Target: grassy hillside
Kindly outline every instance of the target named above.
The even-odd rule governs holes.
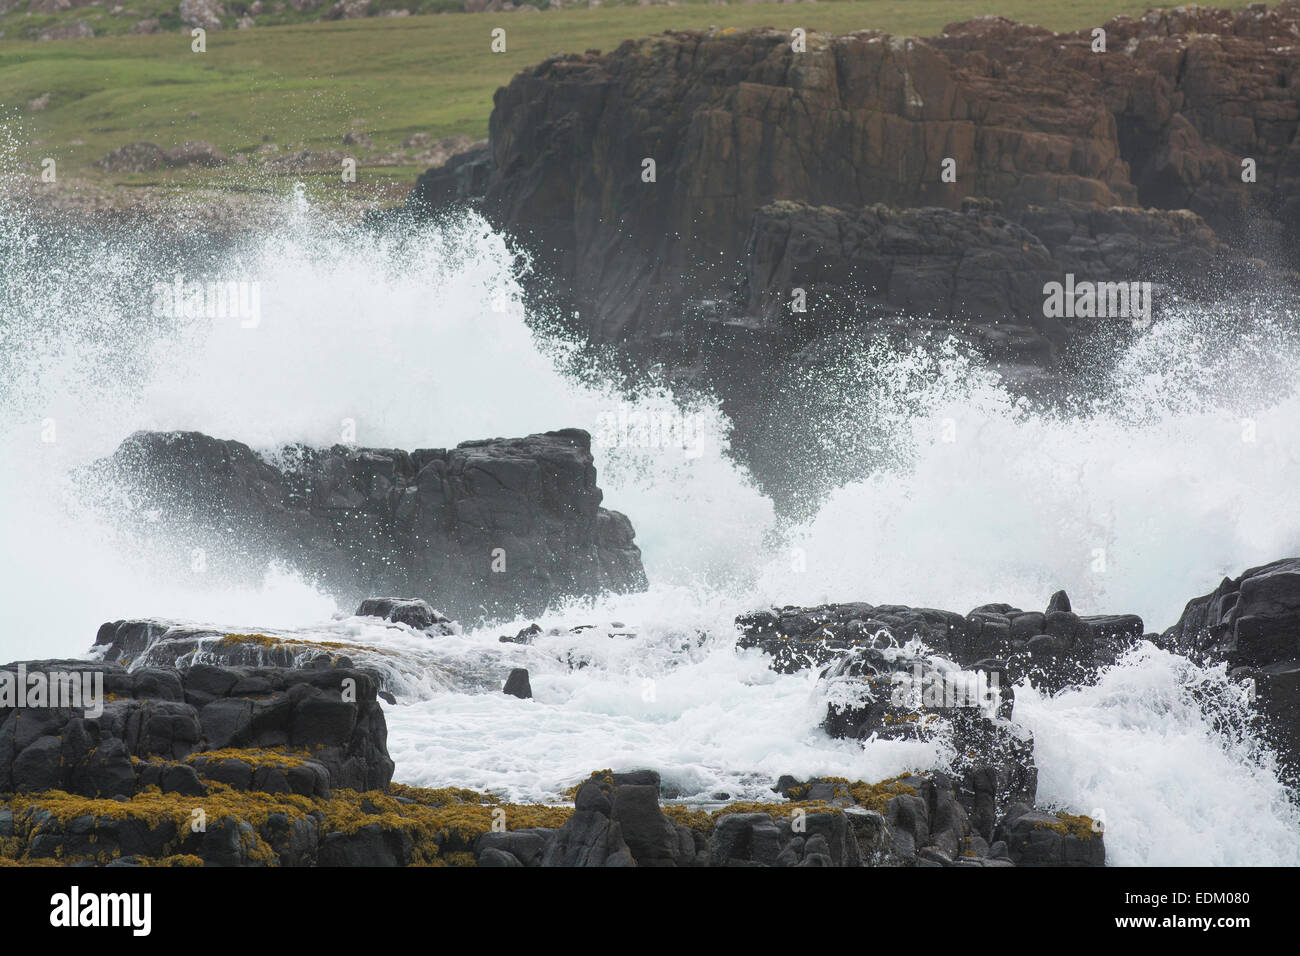
[[[521,69],[559,51],[610,50],[622,40],[670,29],[767,26],[837,32],[871,28],[916,35],[936,34],[947,23],[993,12],[1059,30],[1085,28],[1120,13],[1140,15],[1147,5],[1126,0],[995,0],[847,0],[809,5],[746,4],[738,5],[625,6],[524,13],[494,13],[372,18],[209,32],[206,53],[191,53],[189,32],[49,42],[0,39],[0,94],[8,140],[17,143],[19,167],[34,174],[42,157],[56,158],[60,176],[120,185],[224,179],[249,180],[271,147],[344,150],[340,138],[350,130],[363,130],[373,138],[373,150],[361,149],[362,180],[408,184],[423,164],[398,146],[410,134],[485,136],[494,90]],[[219,170],[166,170],[150,173],[105,173],[91,164],[124,143],[144,140],[168,148],[190,140],[206,140],[231,153],[256,157],[250,165]],[[507,53],[490,52],[490,31],[498,26],[507,30]],[[43,109],[29,105],[49,93]]]

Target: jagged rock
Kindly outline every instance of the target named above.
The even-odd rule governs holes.
[[[134,491],[138,506],[122,519],[134,532],[151,536],[155,547],[188,564],[190,551],[203,541],[211,570],[258,579],[272,560],[293,565],[345,600],[357,601],[373,593],[435,594],[439,601],[481,616],[536,611],[565,596],[639,590],[647,584],[630,522],[622,514],[602,508],[587,431],[569,429],[521,438],[466,442],[453,449],[400,450],[335,447],[323,450],[293,447],[281,453],[293,465],[278,470],[240,442],[223,441],[193,432],[135,433],[111,457],[92,466],[92,473]],[[160,522],[145,522],[144,511],[157,508],[164,516]]]
[[[536,637],[542,634],[542,629],[539,624],[534,623],[522,629],[515,636],[504,635],[499,638],[499,642],[504,643],[530,644],[534,641]]]
[[[530,233],[575,292],[581,314],[600,324],[590,331],[599,342],[661,334],[686,312],[686,299],[726,290],[727,271],[741,258],[757,211],[777,197],[851,210],[876,203],[908,208],[939,206],[957,210],[968,197],[986,197],[1013,211],[1074,201],[1101,212],[1115,205],[1191,209],[1220,231],[1237,231],[1245,210],[1292,230],[1300,217],[1282,214],[1299,190],[1288,154],[1299,116],[1290,48],[1300,16],[1294,3],[1267,11],[1216,12],[1192,19],[1167,10],[1105,23],[1112,53],[1093,54],[1090,31],[1059,34],[990,17],[950,26],[938,37],[915,40],[865,30],[848,36],[810,35],[808,53],[793,53],[786,33],[777,30],[677,32],[626,42],[610,55],[559,55],[517,76],[498,96],[491,123],[493,171],[483,208],[512,234]],[[1265,188],[1252,192],[1240,181],[1240,156],[1255,156]],[[944,296],[915,287],[909,313],[924,314]],[[412,201],[437,201],[438,186],[421,179]],[[657,184],[640,182],[642,157],[657,159]],[[940,181],[941,162],[956,160],[956,182]]]
[[[1214,661],[1227,661],[1231,666],[1248,665],[1260,666],[1300,658],[1300,558],[1288,558],[1247,570],[1235,579],[1225,579],[1212,593],[1189,601],[1180,619],[1162,635],[1162,642],[1181,653],[1198,655]]]
[[[132,674],[118,664],[77,661],[22,662],[27,673],[102,674],[101,710],[0,706],[0,792],[62,790],[90,797],[130,796],[153,784],[167,792],[202,793],[205,779],[225,783],[242,790],[328,796],[331,786],[360,790],[387,788],[394,768],[386,749],[387,725],[376,699],[376,683],[370,675],[351,669],[299,670],[197,666],[176,676],[186,699],[171,699],[178,688],[151,669]],[[248,760],[226,755],[208,756],[204,753],[234,747],[256,752]],[[256,751],[311,750],[310,760],[290,755],[258,757]],[[343,681],[351,681],[352,701],[342,698]],[[19,664],[0,666],[0,672],[17,676]]]
[[[840,660],[844,674],[874,676],[899,670],[877,652],[918,639],[933,652],[969,670],[982,663],[986,672],[998,672],[1007,691],[1023,674],[1039,685],[1055,691],[1067,683],[1092,681],[1100,667],[1112,663],[1144,635],[1142,618],[1131,614],[1082,616],[1061,609],[1064,592],[1058,592],[1046,613],[1028,612],[1003,604],[982,605],[964,616],[953,611],[856,602],[803,608],[790,606],[738,616],[738,648],[759,648],[772,657],[772,668],[783,674]]]
[[[577,809],[569,820],[557,831],[554,840],[547,846],[541,865],[549,867],[560,866],[597,866],[620,867],[635,866],[636,862],[623,839],[620,825],[598,810]]]
[[[1014,391],[1057,397],[1078,374],[1076,357],[1096,336],[1131,337],[1124,324],[1045,317],[1044,284],[1073,275],[1099,282],[1152,282],[1156,317],[1184,300],[1265,294],[1300,303],[1300,163],[1294,161],[1300,106],[1295,37],[1300,30],[1300,5],[1290,0],[1271,9],[1164,11],[1107,21],[1108,53],[1093,53],[1090,30],[1059,34],[993,17],[949,25],[935,38],[904,38],[865,29],[843,37],[809,33],[807,52],[794,53],[786,30],[676,31],[623,43],[613,52],[556,55],[516,76],[495,98],[488,147],[463,154],[419,177],[404,208],[426,215],[469,203],[528,249],[542,282],[529,286],[591,342],[618,346],[630,369],[660,362],[668,373],[721,396],[733,426],[731,448],[781,506],[794,510],[814,494],[864,476],[835,449],[821,449],[817,415],[799,414],[819,397],[822,367],[877,341],[923,347],[953,337],[986,355]],[[1256,161],[1257,183],[1242,182],[1242,158]],[[641,181],[645,159],[656,161],[655,181]],[[796,287],[807,295],[803,313],[791,306]],[[940,178],[945,161],[953,161],[954,181]]]
[[[517,668],[512,669],[503,687],[503,693],[523,699],[532,699],[532,692],[527,669]]]

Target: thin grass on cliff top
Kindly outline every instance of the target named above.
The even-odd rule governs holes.
[[[1096,0],[1088,4],[1056,0],[859,0],[795,6],[762,3],[738,5],[625,6],[548,11],[540,14],[463,14],[309,23],[208,33],[206,54],[191,53],[189,32],[52,42],[0,40],[0,100],[9,136],[18,140],[21,169],[38,178],[43,157],[56,159],[60,176],[131,186],[193,183],[239,177],[235,170],[166,170],[147,174],[105,173],[91,165],[117,146],[147,140],[168,149],[189,140],[207,140],[227,152],[251,153],[266,142],[297,148],[340,149],[343,134],[359,128],[373,137],[375,153],[392,152],[410,134],[486,136],[493,92],[519,71],[557,52],[610,51],[625,39],[676,29],[771,26],[837,33],[869,28],[919,36],[938,34],[947,23],[993,13],[1063,31],[1095,26],[1118,14],[1139,15],[1150,5],[1122,0]],[[363,154],[359,179],[386,180],[404,189],[424,166],[407,154],[377,168]],[[507,30],[508,52],[490,53],[490,30],[499,26]],[[28,104],[49,93],[45,108],[33,111]]]

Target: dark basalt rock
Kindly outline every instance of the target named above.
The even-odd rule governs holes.
[[[1227,662],[1233,666],[1263,666],[1285,661],[1300,659],[1300,558],[1287,558],[1245,571],[1235,579],[1225,579],[1212,593],[1190,600],[1180,619],[1162,635],[1162,643],[1182,653],[1198,655],[1210,660]]]
[[[387,789],[394,768],[386,748],[387,729],[373,676],[354,669],[300,670],[198,666],[177,675],[145,669],[131,673],[119,664],[78,661],[23,662],[26,673],[102,673],[104,697],[99,715],[76,709],[0,707],[0,793],[60,790],[88,797],[131,796],[154,784],[167,793],[202,794],[207,780],[244,790],[326,796],[332,788]],[[249,757],[207,753],[232,748],[249,751]],[[291,755],[276,760],[276,751],[310,752],[309,759]],[[16,676],[18,663],[0,668]]]
[[[523,699],[532,699],[532,692],[527,669],[517,668],[511,671],[503,687],[503,693]]]
[[[624,784],[614,788],[610,818],[620,825],[624,841],[638,866],[691,866],[696,864],[697,850],[694,837],[689,828],[672,823],[662,812],[659,806],[658,785]]]
[[[466,619],[539,611],[561,597],[643,589],[647,583],[629,520],[602,507],[587,431],[568,429],[523,438],[465,442],[453,449],[407,451],[336,446],[330,449],[286,448],[279,453],[284,467],[273,466],[245,445],[192,432],[136,433],[89,472],[130,492],[133,505],[121,520],[146,546],[188,566],[197,548],[205,569],[232,578],[260,578],[270,561],[288,563],[348,603],[379,593],[432,595]],[[428,627],[446,622],[432,607],[387,598],[372,612]],[[156,509],[162,520],[144,520]]]
[[[1017,805],[1010,809],[998,830],[998,840],[1006,845],[1009,858],[1018,866],[1103,866],[1105,860],[1104,837],[1090,820],[1060,816],[1033,809],[1024,805]]]
[[[1234,579],[1225,578],[1213,592],[1189,601],[1179,621],[1161,635],[1158,641],[1173,651],[1211,662],[1227,662],[1234,677],[1243,681],[1268,738],[1278,751],[1285,772],[1294,787],[1300,787],[1300,558],[1292,557],[1249,569]]]
[[[450,633],[452,621],[425,601],[418,599],[371,598],[363,601],[355,614],[359,616],[376,616],[395,623],[401,623],[420,630],[436,630],[442,633]]]
[[[858,602],[803,608],[791,606],[737,616],[738,648],[759,648],[772,657],[772,668],[784,674],[842,659],[850,651],[857,653],[864,664],[870,651],[899,646],[918,638],[932,652],[968,669],[981,662],[996,661],[1007,688],[1024,674],[1038,686],[1056,690],[1067,684],[1092,680],[1099,667],[1112,663],[1143,636],[1143,621],[1136,615],[1079,616],[1068,610],[1068,597],[1058,591],[1046,612],[1028,612],[1003,604],[982,605],[963,616],[957,612],[897,605],[874,605]],[[897,669],[877,666],[883,658],[875,658],[875,674]]]

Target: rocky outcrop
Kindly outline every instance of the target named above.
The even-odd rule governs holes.
[[[1037,784],[1033,736],[1013,722],[1015,684],[1024,678],[1049,691],[1096,677],[1099,669],[1143,637],[1142,620],[1134,615],[1077,616],[1064,592],[1056,593],[1043,612],[1021,610],[1006,604],[981,605],[966,615],[943,610],[860,603],[774,609],[738,617],[738,649],[758,648],[771,656],[771,668],[785,674],[816,666],[827,707],[823,728],[830,736],[868,741],[906,739],[941,740],[952,757],[941,770],[894,782],[883,791],[839,781],[784,782],[777,788],[791,796],[854,798],[858,803],[880,802],[876,854],[906,864],[950,865],[959,861],[993,865],[1101,865],[1105,858],[1099,830],[1081,818],[1054,815],[1034,807]]]
[[[1285,771],[1294,786],[1300,787],[1300,558],[1288,558],[1247,570],[1234,579],[1226,578],[1212,593],[1190,600],[1178,622],[1161,635],[1161,643],[1172,650],[1202,660],[1227,663],[1231,675],[1244,683],[1255,710],[1260,716],[1266,736],[1277,750]]]
[[[366,672],[348,668],[222,668],[202,664],[181,672],[163,668],[126,669],[119,664],[64,660],[17,663],[0,667],[0,687],[20,694],[0,693],[0,794],[57,790],[90,798],[129,798],[155,785],[165,793],[205,794],[211,781],[237,789],[327,797],[332,788],[386,789],[394,767],[388,755],[386,722],[376,698],[376,681]],[[56,698],[54,687],[78,687],[79,698]],[[29,691],[40,683],[50,687],[49,695],[37,702]]]
[[[1128,323],[1044,316],[1044,285],[1071,275],[1092,282],[1153,284],[1155,319],[1195,296],[1299,296],[1300,151],[1300,2],[1289,0],[1269,10],[1257,3],[1237,12],[1185,7],[1106,21],[1103,53],[1089,30],[1061,34],[992,17],[949,25],[940,36],[920,40],[863,30],[847,36],[809,34],[802,53],[789,33],[776,30],[676,32],[625,42],[613,52],[559,55],[519,74],[496,95],[488,146],[420,176],[406,207],[425,214],[467,202],[528,248],[539,280],[532,293],[591,342],[618,347],[633,370],[658,361],[685,386],[696,383],[718,394],[735,427],[732,448],[783,507],[796,508],[811,490],[862,476],[841,473],[803,422],[816,422],[817,389],[797,390],[802,374],[817,380],[821,355],[853,354],[866,336],[957,338],[978,348],[1021,392],[1055,398],[1095,338],[1129,336]]]
[[[960,667],[1005,673],[1007,688],[1024,677],[1050,690],[1094,677],[1099,667],[1114,663],[1122,652],[1144,637],[1143,620],[1136,615],[1079,615],[1073,612],[1067,594],[1058,591],[1044,611],[1024,611],[1007,604],[984,604],[967,613],[894,605],[847,603],[805,608],[790,606],[738,616],[738,648],[758,647],[772,657],[771,668],[784,673],[844,660],[847,654],[875,673],[909,669],[910,661],[900,653],[901,646],[914,639],[922,641],[924,654],[938,655]]]
[[[1300,658],[1300,558],[1287,558],[1245,571],[1235,579],[1226,578],[1213,592],[1189,601],[1180,619],[1161,636],[1164,642],[1181,653],[1200,656],[1216,661],[1225,661],[1232,665],[1263,665]]]
[[[395,450],[336,446],[326,450],[295,446],[281,450],[279,467],[240,443],[188,432],[134,434],[110,457],[93,466],[92,475],[125,493],[127,506],[119,517],[145,548],[169,553],[202,572],[259,579],[270,561],[286,562],[350,604],[374,594],[425,595],[466,619],[539,610],[562,596],[644,589],[645,578],[630,521],[620,513],[602,508],[587,432],[571,429],[521,438],[466,442],[453,449]]]
[[[1274,9],[1162,11],[1106,22],[1106,51],[1095,52],[1091,32],[1059,34],[993,17],[951,25],[938,37],[914,40],[865,30],[848,36],[808,35],[806,52],[795,52],[790,35],[779,31],[673,32],[623,44],[612,54],[559,55],[515,77],[496,97],[489,150],[492,169],[481,206],[497,224],[529,241],[560,285],[570,287],[590,335],[598,341],[650,340],[699,318],[701,301],[726,301],[743,265],[756,214],[774,201],[791,200],[853,212],[867,206],[960,208],[971,197],[993,200],[1052,247],[1052,233],[1072,234],[1076,205],[1100,212],[1120,206],[1192,211],[1216,231],[1249,248],[1268,248],[1295,236],[1300,178],[1296,149],[1300,6],[1290,1]],[[415,185],[411,205],[437,205],[446,199],[452,179],[464,180],[473,160],[464,157],[457,168],[432,171]],[[950,302],[944,291],[919,283],[896,303],[909,314],[943,313]],[[1160,215],[1134,211],[1125,235],[1170,228]],[[1153,265],[1143,262],[1141,275],[1121,275],[1124,262],[1112,262],[1104,280],[1152,279]],[[1242,159],[1255,160],[1256,182],[1242,182]],[[1179,274],[1196,278],[1199,263],[1179,260]],[[1011,243],[1003,261],[1011,268],[1024,250]],[[928,236],[953,228],[937,216]],[[656,163],[652,183],[642,175],[646,159]],[[723,307],[743,312],[753,298]],[[1072,255],[1053,269],[1084,261]],[[952,182],[940,175],[951,160]]]
[[[401,660],[372,644],[337,640],[338,635],[311,628],[271,629],[269,633],[245,633],[209,625],[146,618],[109,621],[100,626],[90,655],[98,660],[126,666],[133,672],[142,669],[178,670],[183,673],[196,666],[315,669],[340,667],[364,671],[374,682],[378,696],[392,703],[408,690],[409,673],[403,670]],[[409,627],[431,638],[460,632],[460,626],[421,600],[378,598],[363,601],[355,616],[380,618],[384,622]]]
[[[418,865],[510,867],[600,866],[619,867],[785,867],[1102,865],[1105,854],[1101,830],[1087,817],[1053,814],[1017,803],[993,829],[968,814],[950,779],[941,774],[910,775],[874,784],[827,778],[800,782],[786,777],[776,789],[784,799],[766,803],[733,803],[715,810],[661,804],[658,773],[646,770],[617,774],[601,771],[576,789],[574,806],[508,804],[488,795],[457,788],[432,790],[395,784],[385,790],[339,791],[325,796],[278,792],[247,793],[213,781],[206,792],[186,788],[99,801],[57,791],[0,794],[0,860],[7,864],[241,866],[399,866]]]

